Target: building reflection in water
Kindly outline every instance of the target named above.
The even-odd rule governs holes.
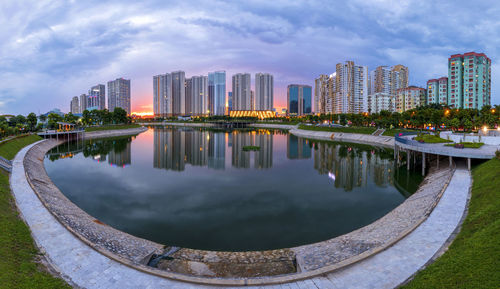
[[[369,178],[372,178],[377,186],[382,187],[386,186],[393,181],[391,172],[393,165],[391,154],[382,149],[380,153],[372,149],[364,149],[360,147],[346,144],[339,144],[322,142],[318,142],[314,144],[314,168],[321,174],[327,175],[333,182],[335,187],[339,187],[343,188],[347,191],[351,191],[353,188],[358,187],[366,186]]]
[[[245,132],[236,130],[229,132],[222,132],[206,130],[187,129],[156,128],[153,133],[154,135],[154,146],[153,167],[157,168],[178,171],[183,171],[186,163],[195,166],[206,166],[211,169],[224,170],[226,163],[226,143],[231,150],[232,162],[232,167],[237,168],[250,168],[253,158],[253,167],[259,169],[264,169],[271,168],[273,163],[273,134],[267,130],[261,130],[250,132]],[[244,151],[242,147],[255,145],[261,148],[257,151]]]
[[[311,145],[309,140],[297,137],[297,136],[288,133],[287,138],[287,158],[290,159],[307,159],[311,158]]]
[[[272,167],[273,155],[273,134],[268,130],[255,130],[257,131],[248,132],[234,131],[231,133],[232,143],[232,166],[236,168],[250,168],[252,156],[253,155],[254,168],[259,169],[267,169]],[[246,146],[256,146],[260,149],[256,151],[245,151],[242,149]]]
[[[208,167],[213,169],[224,170],[225,168],[225,153],[226,133],[216,133],[209,131],[207,135],[208,145]]]
[[[241,168],[270,169],[273,165],[273,138],[278,137],[275,132],[267,130],[245,131],[234,130],[230,132],[221,132],[198,129],[155,128],[154,133],[154,167],[168,170],[183,171],[186,164],[224,170],[226,161],[226,147],[231,150],[231,164],[233,168]],[[288,159],[309,159],[313,157],[314,167],[320,174],[328,177],[335,187],[350,191],[357,187],[367,186],[369,179],[373,179],[376,185],[380,187],[386,186],[392,183],[392,153],[381,149],[366,146],[311,141],[288,134],[286,135],[287,147],[286,152]],[[243,151],[244,146],[257,146],[261,149],[255,151]]]
[[[114,147],[108,154],[108,163],[115,166],[126,166],[131,164],[131,141],[126,141],[128,142],[120,142],[120,145]]]

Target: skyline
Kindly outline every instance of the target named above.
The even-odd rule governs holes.
[[[381,65],[390,66],[400,64],[409,67],[410,85],[425,87],[427,80],[447,75],[447,61],[450,55],[472,51],[488,55],[492,60],[492,104],[500,104],[500,84],[495,81],[500,68],[496,60],[499,55],[500,20],[495,17],[500,11],[500,5],[494,2],[460,3],[449,1],[443,3],[408,1],[397,5],[389,1],[366,3],[361,1],[339,2],[326,7],[323,2],[271,2],[233,3],[221,1],[212,4],[202,1],[169,4],[168,8],[163,7],[161,1],[146,1],[142,3],[124,3],[119,1],[74,3],[61,1],[27,1],[33,4],[10,1],[0,4],[3,41],[0,48],[0,114],[44,113],[53,108],[69,111],[69,100],[87,91],[90,86],[118,78],[131,79],[132,112],[152,111],[153,90],[150,79],[155,75],[178,70],[186,71],[186,76],[207,75],[209,71],[226,70],[226,90],[230,91],[232,74],[247,72],[252,75],[261,72],[273,74],[275,84],[275,106],[278,110],[286,105],[286,86],[293,83],[314,86],[314,79],[320,75],[334,73],[336,64],[348,60],[367,66],[370,71]],[[424,20],[420,15],[429,15]]]

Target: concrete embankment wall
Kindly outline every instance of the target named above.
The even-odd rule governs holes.
[[[293,129],[289,132],[296,136],[306,138],[323,140],[334,141],[340,141],[356,143],[375,145],[381,146],[389,148],[394,148],[394,138],[387,136],[378,136],[362,134],[344,133],[337,132],[317,131],[313,131],[297,129]]]
[[[146,127],[140,127],[136,128],[125,129],[115,130],[107,130],[88,132],[85,133],[85,138],[95,139],[98,138],[114,137],[118,136],[135,135],[143,132],[148,130],[148,128]]]

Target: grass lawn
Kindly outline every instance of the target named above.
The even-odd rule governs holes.
[[[62,279],[55,278],[43,270],[43,266],[36,262],[39,253],[35,246],[31,237],[29,228],[20,218],[10,191],[8,174],[0,170],[0,288],[70,288]],[[30,136],[22,137],[0,144],[0,154],[8,159],[12,159],[21,148],[40,139],[37,135],[31,135]]]
[[[473,169],[472,173],[473,177],[472,195],[468,214],[460,232],[445,254],[424,270],[416,275],[415,279],[403,288],[499,288],[500,280],[500,243],[499,239],[500,223],[500,180],[498,176],[500,172],[500,160],[495,158],[480,165]]]
[[[7,141],[0,144],[0,156],[1,156],[9,160],[12,160],[15,156],[19,150],[28,145],[42,139],[42,138],[37,135],[33,134],[33,135],[22,136],[8,140]]]
[[[299,124],[299,129],[317,131],[339,132],[348,133],[369,134],[371,134],[376,131],[376,128],[372,127],[318,127],[313,125],[309,126],[303,124]]]
[[[434,135],[428,134],[423,134],[422,136],[416,137],[415,136],[415,140],[419,141],[422,140],[426,143],[444,143],[453,142],[450,140],[444,139]]]
[[[483,143],[477,142],[479,143],[471,142],[461,142],[459,143],[464,145],[464,148],[479,148],[485,144]],[[454,144],[445,144],[445,146],[450,146],[452,147],[456,144],[452,143]]]
[[[390,136],[394,137],[396,133],[413,132],[417,132],[417,130],[413,130],[397,128],[392,128],[394,129],[386,129],[382,135],[386,136]]]
[[[299,121],[257,121],[256,124],[269,124],[286,125],[296,125],[300,123]]]
[[[242,150],[245,151],[260,151],[260,146],[243,146]]]
[[[127,129],[141,127],[141,125],[137,124],[125,124],[121,125],[109,125],[94,127],[89,127],[85,128],[85,131],[88,132],[98,131],[107,130],[112,130]]]

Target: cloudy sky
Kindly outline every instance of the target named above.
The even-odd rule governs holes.
[[[313,84],[314,78],[321,73],[334,73],[336,63],[350,59],[373,70],[376,66],[402,64],[410,68],[410,84],[424,87],[426,80],[447,75],[447,58],[452,54],[474,51],[483,52],[492,59],[492,103],[500,104],[500,65],[500,4],[496,1],[354,0],[350,1],[269,1],[172,1],[160,0],[126,1],[1,0],[0,8],[0,113],[26,114],[32,111],[43,113],[55,107],[68,112],[71,97],[85,93],[93,85],[121,77],[132,79],[132,111],[152,111],[152,75],[184,69],[186,76],[198,75],[217,70],[226,70],[229,88],[231,74],[238,72],[251,72],[253,78],[256,71],[273,73],[275,80],[275,107],[286,106],[286,85],[293,83]]]

